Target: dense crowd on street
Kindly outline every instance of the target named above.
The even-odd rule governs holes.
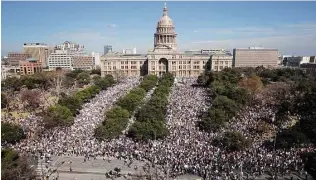
[[[170,133],[166,139],[162,140],[154,140],[146,143],[136,142],[128,138],[123,134],[119,138],[108,141],[98,142],[93,136],[94,129],[103,121],[104,112],[112,107],[117,99],[139,84],[139,79],[134,78],[129,78],[105,91],[103,91],[85,105],[75,119],[75,123],[71,127],[65,128],[56,128],[47,132],[40,138],[36,140],[24,140],[13,148],[30,153],[43,153],[52,156],[82,156],[85,161],[90,158],[100,158],[107,159],[116,158],[124,160],[124,164],[131,166],[136,161],[143,161],[151,164],[155,164],[157,168],[164,172],[164,180],[167,173],[170,177],[176,177],[188,173],[194,174],[202,177],[206,179],[237,179],[242,175],[249,178],[268,174],[266,172],[278,172],[278,175],[284,175],[295,171],[303,174],[303,161],[299,156],[302,151],[315,151],[313,148],[283,150],[278,150],[274,151],[263,146],[264,139],[259,135],[250,130],[257,126],[258,121],[261,117],[273,119],[275,110],[265,106],[255,107],[247,107],[238,115],[230,121],[227,127],[217,133],[208,133],[200,131],[196,125],[201,113],[206,111],[210,105],[211,100],[207,93],[205,88],[192,86],[197,81],[187,78],[184,82],[174,84],[169,98],[168,110],[166,116],[166,124]],[[247,138],[251,138],[253,143],[250,148],[243,151],[235,152],[229,152],[224,149],[213,145],[213,140],[221,136],[227,131],[235,130],[240,132]]]

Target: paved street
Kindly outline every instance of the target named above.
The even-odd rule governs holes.
[[[141,167],[146,163],[138,161],[134,161],[132,165],[129,167],[126,165],[124,165],[124,161],[112,158],[108,162],[108,159],[102,160],[104,159],[98,158],[95,160],[91,158],[85,162],[83,157],[70,157],[65,156],[61,157],[51,157],[52,161],[47,166],[52,169],[57,169],[57,173],[53,173],[50,177],[50,180],[58,176],[59,180],[103,180],[107,179],[105,173],[111,171],[109,170],[114,170],[115,167],[121,168],[121,174],[126,175],[130,173],[134,175],[139,174],[145,174]],[[188,175],[183,175],[177,178],[169,178],[169,180],[192,180],[203,179],[197,176],[186,174]],[[291,174],[291,176],[282,177],[277,178],[280,180],[290,180],[292,175],[294,180],[305,180],[305,176],[300,176],[297,174]],[[256,180],[266,180],[270,179],[270,175],[264,175]],[[123,176],[115,180],[124,180],[128,179],[132,180],[132,177],[128,176],[125,179]],[[136,172],[134,168],[136,164],[138,167]],[[309,175],[308,180],[314,180]],[[60,163],[64,161],[64,165]],[[70,171],[70,166],[71,168],[72,171]],[[45,165],[42,166],[45,168]],[[243,178],[246,179],[246,177]]]

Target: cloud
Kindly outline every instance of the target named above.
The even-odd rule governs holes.
[[[226,28],[203,28],[192,31],[196,33],[198,32],[201,33],[224,34],[243,34],[248,33],[246,34],[252,33],[250,34],[263,33],[274,33],[275,31],[275,29],[274,28],[270,28],[254,27],[230,27]]]
[[[211,31],[219,33],[223,33],[235,35],[228,38],[203,40],[197,40],[187,44],[187,46],[191,46],[191,50],[193,48],[197,49],[204,48],[222,48],[231,50],[234,48],[240,48],[256,46],[261,46],[267,48],[278,48],[281,54],[306,55],[315,55],[316,43],[314,43],[316,40],[316,23],[307,23],[303,24],[295,24],[281,25],[277,27],[271,27],[261,28],[255,27],[233,28],[226,28],[208,29]]]
[[[108,24],[108,28],[114,29],[118,27],[118,25],[116,24]]]
[[[315,55],[316,43],[308,43],[308,47],[306,42],[315,42],[316,38],[316,33],[314,34],[303,35],[275,36],[268,37],[252,38],[231,39],[219,40],[215,40],[203,41],[191,42],[191,46],[197,49],[208,48],[221,48],[231,50],[235,48],[243,48],[248,47],[259,46],[267,48],[276,48],[280,50],[280,54],[301,55]],[[298,51],[300,53],[294,53]]]

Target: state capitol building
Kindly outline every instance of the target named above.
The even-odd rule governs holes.
[[[135,55],[137,54],[126,55],[128,54],[120,55],[116,53],[110,52],[101,57],[101,75],[104,76],[107,74],[113,75],[114,77],[123,76],[143,76],[149,74],[151,74],[159,76],[167,72],[171,73],[177,77],[196,77],[207,70],[221,70],[227,67],[232,67],[232,56],[226,54],[216,55],[213,59],[214,64],[210,62],[211,58],[210,53],[194,53],[190,54],[182,53],[177,51],[177,36],[172,19],[168,15],[168,10],[166,4],[165,4],[162,17],[159,19],[154,37],[154,49],[147,52],[147,55]]]

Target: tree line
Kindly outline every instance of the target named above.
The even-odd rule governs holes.
[[[158,85],[150,99],[135,115],[136,121],[129,130],[127,136],[137,141],[145,141],[157,139],[162,139],[168,135],[168,130],[165,124],[165,116],[167,111],[168,99],[169,93],[174,82],[174,77],[171,73],[167,73],[162,76],[159,80]]]
[[[77,91],[72,95],[67,95],[63,93],[59,99],[57,104],[48,108],[46,112],[45,111],[43,117],[44,125],[46,128],[50,128],[58,126],[69,126],[73,124],[75,115],[78,114],[83,104],[86,103],[93,98],[102,90],[104,90],[114,85],[116,83],[115,82],[112,76],[108,75],[104,77],[96,79],[95,84],[87,87],[85,89]],[[96,83],[96,82],[103,82],[101,83]]]
[[[147,92],[154,88],[158,81],[158,77],[153,75],[146,75],[143,80],[138,87],[135,88],[128,92],[125,96],[118,99],[113,108],[105,112],[104,122],[95,129],[95,137],[99,140],[108,140],[119,137],[122,133],[127,127],[132,114],[136,111],[138,107],[142,106],[143,101],[145,96]]]

